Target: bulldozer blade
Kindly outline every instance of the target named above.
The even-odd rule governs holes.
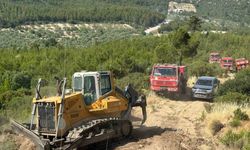
[[[43,139],[41,140],[39,136],[34,132],[28,129],[23,125],[15,121],[11,120],[11,127],[12,129],[15,133],[20,134],[27,138],[33,143],[36,145],[37,150],[50,150],[50,143],[48,139]]]
[[[140,106],[142,109],[143,119],[141,123],[141,125],[143,125],[147,119],[146,107],[147,105],[146,96],[144,95],[142,95],[138,101],[136,101],[135,105],[131,107],[133,107]]]

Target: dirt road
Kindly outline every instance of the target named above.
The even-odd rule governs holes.
[[[153,95],[148,98],[148,118],[145,124],[143,126],[139,126],[142,115],[140,109],[136,109],[132,112],[133,116],[132,118],[134,126],[133,138],[130,142],[126,143],[115,148],[117,150],[137,150],[135,149],[149,150],[153,149],[158,150],[195,150],[193,149],[207,150],[224,149],[225,147],[219,143],[215,138],[205,135],[202,129],[203,129],[204,123],[200,120],[204,108],[203,104],[209,102],[198,100],[194,101],[190,101],[189,94],[183,96],[181,101],[175,101]]]
[[[220,150],[225,148],[222,144],[218,143],[217,139],[208,135],[206,135],[203,129],[205,123],[200,119],[204,108],[203,104],[209,102],[198,100],[194,101],[190,101],[190,96],[188,91],[187,95],[182,96],[182,100],[178,101],[171,100],[154,95],[150,95],[147,99],[148,104],[147,109],[147,116],[148,118],[145,124],[142,127],[140,124],[142,117],[142,113],[140,108],[133,109],[131,119],[133,121],[134,129],[132,139],[127,142],[121,144],[111,148],[117,150],[139,150],[137,149],[146,150],[197,150]],[[34,145],[27,139],[26,140],[23,136],[11,135],[11,138],[14,138],[19,149],[20,150],[28,149],[33,150],[35,149]]]

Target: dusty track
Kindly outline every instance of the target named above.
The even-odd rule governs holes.
[[[167,98],[154,95],[149,95],[148,100],[147,112],[148,118],[146,122],[143,126],[140,126],[140,121],[142,118],[141,110],[137,107],[132,113],[132,118],[134,126],[133,138],[129,143],[125,143],[113,149],[120,150],[135,150],[140,149],[145,150],[149,150],[153,149],[158,150],[213,150],[229,149],[218,142],[217,138],[206,134],[204,130],[204,122],[200,120],[203,110],[204,112],[204,103],[212,103],[204,100],[197,100],[191,101],[190,96],[190,88],[186,95],[182,96],[181,100],[177,101],[171,100]],[[219,78],[222,85],[225,81],[234,77],[234,74],[229,74],[228,78]],[[192,84],[188,85],[192,87]]]
[[[164,98],[154,95],[147,98],[148,102],[147,111],[148,118],[145,124],[142,127],[140,124],[142,117],[142,113],[140,108],[137,108],[132,111],[132,115],[131,120],[133,121],[134,129],[132,139],[115,147],[110,148],[112,149],[119,150],[138,150],[136,149],[149,150],[153,149],[158,150],[193,150],[197,149],[204,150],[209,150],[224,149],[225,147],[218,143],[216,139],[212,137],[209,137],[203,134],[203,128],[204,124],[200,119],[202,111],[204,110],[203,104],[209,102],[198,100],[194,101],[190,101],[190,95],[186,94],[188,95],[182,96],[182,100],[178,101],[170,100],[168,98]],[[33,150],[35,149],[33,144],[22,136],[12,135],[9,137],[14,138],[20,150],[28,149]]]
[[[133,138],[130,142],[115,148],[113,149],[119,150],[124,149],[138,149],[149,150],[153,149],[160,150],[190,150],[197,149],[206,150],[223,149],[223,146],[219,144],[216,140],[211,137],[206,137],[203,133],[203,123],[200,119],[202,112],[204,109],[203,104],[208,102],[196,100],[191,102],[188,94],[183,97],[181,101],[176,101],[170,100],[166,98],[162,98],[157,96],[151,96],[148,100],[148,119],[144,126],[139,125],[141,117],[141,110],[137,109],[133,111],[133,122],[135,127],[134,129]]]

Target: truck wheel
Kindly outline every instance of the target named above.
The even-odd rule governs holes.
[[[195,99],[192,94],[192,92],[190,96],[191,101],[194,101]]]
[[[174,94],[174,100],[180,100],[180,96],[181,97],[179,93],[175,93],[177,94]]]
[[[186,88],[185,86],[182,90],[182,94],[186,94]]]
[[[181,95],[182,91],[179,90],[178,92],[174,93],[174,99],[176,100],[180,100],[181,99]]]
[[[214,100],[214,96],[212,96],[212,99],[211,97],[210,102],[213,102]]]

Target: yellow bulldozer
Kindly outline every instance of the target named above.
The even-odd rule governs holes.
[[[13,131],[24,136],[32,141],[36,146],[38,150],[63,149],[72,149],[89,146],[102,141],[106,141],[107,139],[125,139],[131,137],[133,127],[129,118],[132,108],[138,106],[142,107],[143,119],[141,123],[142,125],[146,120],[146,96],[143,95],[139,97],[137,92],[128,84],[125,88],[125,92],[114,86],[114,82],[113,73],[110,71],[104,71],[94,72],[82,71],[80,72],[76,72],[72,77],[72,89],[66,89],[67,78],[61,80],[57,77],[54,78],[57,80],[57,95],[53,97],[41,97],[40,92],[41,84],[43,80],[40,78],[36,87],[36,95],[33,101],[32,119],[30,124],[22,124],[12,120],[11,125]]]

